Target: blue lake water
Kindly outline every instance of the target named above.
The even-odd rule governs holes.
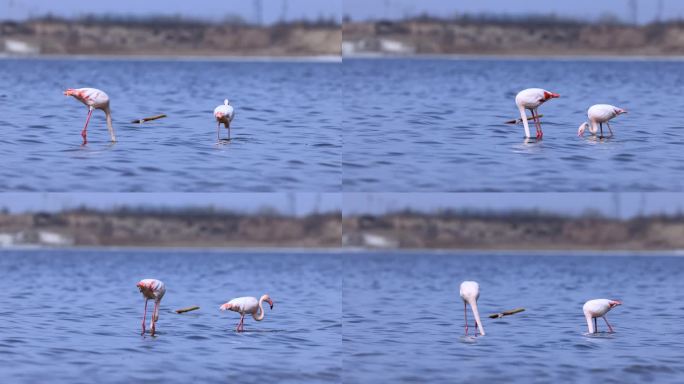
[[[307,62],[141,61],[113,60],[6,60],[0,60],[0,138],[0,190],[11,191],[182,192],[283,191],[339,191],[341,183],[341,148],[340,64]],[[98,87],[110,95],[117,144],[110,145],[103,112],[95,111],[88,129],[89,144],[82,148],[80,133],[87,116],[87,108],[75,99],[61,95],[66,88]],[[213,109],[229,98],[237,113],[232,125],[232,143],[217,144]],[[162,113],[167,114],[167,118],[139,125],[129,121]],[[222,137],[228,133],[222,127]]]
[[[646,382],[681,383],[684,372],[684,328],[681,320],[684,314],[684,258],[657,256],[558,256],[498,255],[483,253],[438,254],[377,252],[349,255],[344,262],[343,309],[343,338],[345,383],[389,382],[435,382],[580,383],[642,383]],[[462,280],[477,280],[482,293],[478,302],[486,332],[484,337],[464,337],[463,303],[459,296],[459,286]],[[586,336],[587,328],[582,309],[584,302],[594,298],[613,298],[622,300],[625,304],[612,310],[607,316],[616,333]],[[488,319],[486,315],[523,306],[526,312],[500,319]],[[605,330],[605,324],[599,319],[599,331]]]
[[[338,255],[321,253],[255,253],[208,251],[140,250],[46,250],[0,252],[0,366],[0,383],[34,383],[153,382],[176,383],[205,382],[271,382],[275,376],[279,382],[339,382],[341,375],[341,261]],[[140,328],[144,302],[135,285],[141,278],[160,278],[168,289],[162,301],[156,337],[141,337]],[[219,312],[219,306],[233,297],[258,296],[268,292],[276,304],[261,323],[246,317],[244,334],[233,331],[240,315],[232,312]],[[179,315],[172,311],[192,305],[201,306],[200,310]]]
[[[343,183],[344,191],[546,191],[684,191],[684,179],[678,177],[684,170],[684,61],[624,61],[423,59],[345,59],[343,67],[344,144]],[[514,99],[518,91],[532,87],[541,87],[560,94],[562,98],[552,100],[540,107],[545,135],[542,142],[525,142],[522,126],[505,125],[505,121],[520,117]],[[586,112],[589,106],[602,102],[626,108],[630,113],[617,117],[612,124],[615,137],[605,140],[577,136],[577,128],[587,119]]]

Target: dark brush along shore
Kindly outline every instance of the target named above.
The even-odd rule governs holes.
[[[282,215],[272,212],[253,214],[244,214],[220,211],[192,209],[188,210],[153,210],[124,208],[110,211],[80,209],[54,213],[24,213],[20,214],[0,213],[0,247],[43,246],[100,246],[163,247],[277,247],[300,248],[324,248],[339,247],[341,243],[341,214],[337,212],[311,214],[303,217]]]
[[[238,19],[221,22],[211,22],[178,18],[151,18],[87,17],[73,20],[47,17],[22,22],[8,21],[0,22],[0,52],[12,55],[101,55],[124,56],[239,56],[264,56],[268,57],[291,56],[339,56],[342,37],[341,26],[335,22],[327,20],[292,22],[263,26],[248,24]]]
[[[347,56],[370,54],[405,55],[490,55],[517,56],[684,56],[684,21],[655,22],[647,25],[630,25],[611,18],[591,22],[547,16],[513,17],[476,17],[465,15],[460,17],[450,18],[418,17],[399,21],[385,21],[346,22],[343,26],[343,54]]]
[[[368,215],[347,216],[343,220],[344,246],[362,247],[417,249],[454,249],[513,250],[590,250],[667,251],[684,249],[684,215],[639,217],[627,220],[621,220],[592,215],[574,217],[533,212],[485,213],[448,211],[440,214],[427,214],[412,212],[403,212],[378,216]]]

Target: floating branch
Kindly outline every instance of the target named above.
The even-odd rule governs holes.
[[[156,115],[154,116],[136,120],[134,120],[130,123],[137,124],[141,124],[145,122],[151,121],[167,117],[167,115],[165,114],[159,114],[161,115]]]
[[[511,315],[525,311],[525,309],[523,308],[518,308],[511,310],[502,312],[500,313],[489,315],[489,318],[500,318],[506,316]]]
[[[518,118],[518,119],[506,121],[505,124],[517,124],[522,123],[522,118]],[[527,117],[526,115],[526,118],[528,121],[533,119],[533,117]],[[539,115],[536,117],[541,118],[545,115]]]
[[[196,310],[200,309],[200,307],[198,306],[193,306],[189,307],[180,309],[177,309],[175,312],[179,314]]]

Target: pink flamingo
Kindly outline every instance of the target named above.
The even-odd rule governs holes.
[[[230,104],[229,100],[225,99],[223,105],[216,107],[214,111],[214,115],[217,121],[217,140],[220,140],[220,125],[223,123],[228,130],[229,134],[229,141],[231,136],[230,124],[234,117],[234,108]]]
[[[142,335],[144,335],[146,329],[145,324],[147,309],[147,304],[149,300],[154,300],[155,304],[151,320],[152,324],[151,329],[151,335],[154,336],[155,332],[155,325],[158,320],[159,314],[159,305],[166,291],[165,285],[162,281],[155,279],[144,279],[136,284],[145,299],[145,305],[144,314],[142,322]]]
[[[83,138],[83,145],[87,144],[87,130],[88,124],[94,109],[99,109],[105,111],[107,127],[109,131],[111,142],[116,142],[112,121],[110,107],[110,100],[108,95],[103,91],[93,88],[82,88],[78,89],[67,89],[63,94],[67,96],[72,96],[87,106],[89,110],[86,122],[81,134]]]
[[[606,104],[597,104],[589,108],[587,114],[590,122],[585,122],[581,124],[578,130],[578,136],[583,136],[587,127],[592,135],[597,135],[600,129],[600,134],[599,138],[604,138],[603,133],[603,123],[606,123],[612,138],[613,132],[610,126],[610,120],[622,114],[628,113],[627,111],[621,108]]]
[[[461,283],[460,290],[460,295],[464,303],[465,330],[465,334],[468,335],[467,310],[467,305],[470,304],[475,320],[476,326],[476,330],[479,330],[480,335],[484,336],[485,332],[483,327],[481,321],[477,305],[477,301],[480,295],[479,284],[474,281],[465,281]]]
[[[536,138],[540,140],[543,136],[543,132],[542,130],[538,112],[538,107],[550,99],[560,97],[560,95],[543,89],[535,88],[530,88],[519,92],[516,96],[515,101],[520,112],[525,132],[525,137],[529,139],[530,135],[528,121],[525,110],[530,110],[536,127]]]
[[[602,317],[606,323],[611,333],[613,333],[613,329],[607,320],[606,315],[611,309],[622,304],[622,302],[617,300],[599,299],[594,299],[586,302],[583,307],[583,311],[587,322],[589,334],[598,332],[596,317]]]
[[[254,297],[242,297],[233,299],[226,303],[220,306],[221,311],[229,310],[240,313],[241,317],[236,329],[237,333],[244,331],[244,316],[249,313],[257,321],[262,321],[264,318],[264,311],[262,303],[265,301],[270,304],[270,308],[272,311],[274,303],[266,293],[258,300]]]

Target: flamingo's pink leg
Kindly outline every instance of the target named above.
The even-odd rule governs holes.
[[[91,117],[93,112],[93,109],[91,108],[90,107],[87,119],[84,127],[81,133],[81,135],[83,139],[83,145],[87,144],[87,128]]]
[[[531,110],[533,119],[534,120],[537,133],[536,137],[539,139],[543,137],[543,133],[540,120],[538,116],[538,112],[535,108]]]
[[[593,318],[594,324],[594,333],[598,333],[597,320],[597,318]]]
[[[228,123],[227,126],[229,132],[229,136],[228,139],[231,140],[231,132],[230,123]]]
[[[144,314],[142,322],[142,331],[141,335],[144,335],[145,331],[145,324],[146,316],[147,306],[148,300],[146,299],[145,301]]]
[[[157,314],[159,302],[155,300],[155,304],[154,309],[152,315],[151,335],[154,336],[155,332],[155,327],[157,318]]]
[[[220,141],[220,122],[218,122],[217,125],[217,141]]]
[[[465,327],[465,334],[467,337],[468,333],[468,329],[467,314],[467,305],[464,301],[464,309]]]
[[[606,323],[608,327],[610,332],[613,333],[614,333],[613,329],[609,323],[608,322],[606,317],[604,316],[603,318]]]

